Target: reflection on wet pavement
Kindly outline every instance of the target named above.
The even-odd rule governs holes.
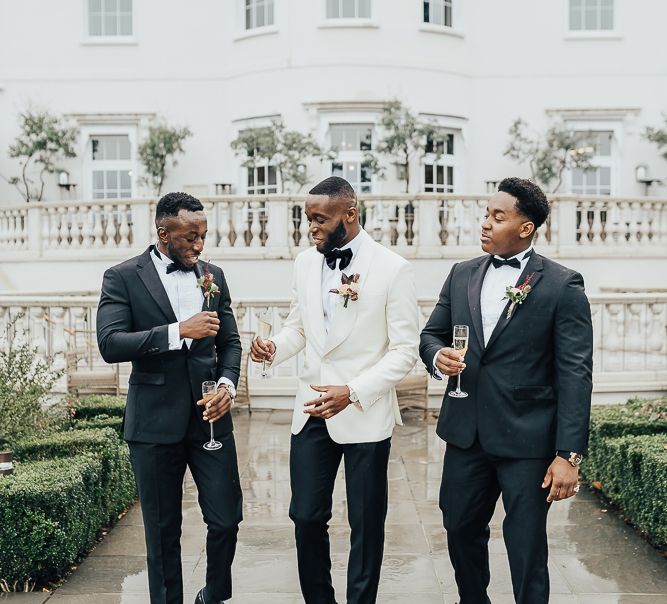
[[[457,600],[454,578],[446,549],[446,539],[437,505],[443,448],[433,426],[410,414],[404,426],[396,429],[392,444],[385,557],[378,601],[384,604],[454,604]],[[234,569],[234,604],[294,604],[302,602],[298,586],[292,524],[288,517],[289,495],[289,412],[254,412],[251,419],[244,412],[235,416],[236,435],[245,505]],[[553,505],[549,521],[552,604],[667,604],[667,563],[616,516],[602,512],[595,496],[583,491],[575,499]],[[0,603],[53,604],[148,604],[144,543],[140,510],[137,504],[96,548],[64,584],[52,594],[18,594],[0,599]],[[182,548],[185,602],[191,602],[205,579],[204,528],[196,501],[196,489],[188,476],[185,493]],[[334,586],[342,603],[345,591],[345,574],[349,537],[342,467],[337,481],[331,533]],[[509,572],[501,530],[503,512],[500,504],[493,519],[490,545],[492,577],[490,591],[493,604],[509,604],[513,602]]]

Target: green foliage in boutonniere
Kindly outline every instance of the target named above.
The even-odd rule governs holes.
[[[529,284],[535,274],[531,273],[526,278],[522,284],[517,287],[507,286],[504,299],[510,299],[510,305],[507,311],[506,318],[510,319],[517,305],[521,305],[526,299],[532,288]]]
[[[344,308],[346,308],[350,299],[355,302],[358,298],[359,287],[358,283],[360,279],[360,274],[356,273],[348,277],[345,273],[341,273],[341,286],[338,288],[329,290],[330,293],[338,294],[344,298]]]
[[[208,264],[205,264],[205,272],[202,276],[197,279],[197,285],[203,289],[204,295],[208,309],[210,306],[210,301],[213,296],[220,291],[219,286],[214,282],[212,274],[209,269]]]

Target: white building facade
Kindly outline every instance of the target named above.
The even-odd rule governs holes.
[[[281,183],[272,167],[243,168],[229,146],[240,130],[282,119],[287,128],[311,133],[323,147],[338,147],[337,159],[310,163],[308,174],[311,184],[333,173],[345,176],[362,192],[381,194],[404,190],[388,158],[385,180],[375,177],[363,162],[383,134],[378,125],[383,103],[395,98],[443,130],[438,151],[412,162],[410,192],[484,193],[506,174],[529,175],[528,169],[503,156],[512,120],[520,116],[539,133],[556,124],[592,133],[596,170],[566,174],[560,193],[628,195],[665,194],[659,183],[648,189],[636,179],[636,166],[645,165],[650,176],[667,176],[667,164],[654,145],[641,137],[646,126],[661,126],[667,105],[667,58],[655,50],[667,13],[665,3],[623,0],[575,0],[494,2],[490,0],[202,0],[195,3],[127,0],[71,0],[55,3],[26,0],[0,4],[0,176],[18,175],[18,162],[8,158],[5,149],[18,133],[18,114],[31,105],[65,116],[68,123],[78,128],[77,157],[58,164],[69,173],[70,190],[57,187],[57,176],[49,176],[44,200],[145,197],[152,192],[141,183],[142,169],[136,153],[151,121],[161,116],[168,124],[188,126],[193,133],[176,168],[170,169],[164,190],[184,189],[201,196],[223,192],[241,194],[281,192]],[[21,201],[16,190],[0,178],[0,199],[4,204]]]

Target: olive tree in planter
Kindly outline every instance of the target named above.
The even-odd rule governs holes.
[[[18,159],[21,167],[21,174],[8,178],[3,177],[7,182],[15,187],[26,202],[35,201],[42,201],[45,187],[45,175],[54,173],[58,169],[56,163],[63,158],[72,158],[77,156],[74,147],[78,133],[77,129],[63,124],[62,118],[52,114],[45,110],[30,109],[20,114],[20,133],[9,147],[8,152],[9,157]]]
[[[155,196],[159,197],[166,177],[168,164],[170,159],[172,167],[177,165],[176,155],[184,152],[183,143],[192,133],[188,127],[171,127],[162,122],[149,126],[147,137],[137,150],[144,169],[145,175],[141,180],[142,183],[152,187]]]

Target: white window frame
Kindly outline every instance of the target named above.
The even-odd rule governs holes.
[[[563,18],[565,35],[564,36],[565,40],[570,40],[574,41],[581,40],[619,40],[623,38],[618,24],[622,22],[623,17],[622,13],[623,9],[620,2],[613,0],[612,12],[613,16],[613,27],[610,29],[570,29],[570,22],[571,4],[573,0],[569,0],[563,4],[564,8]],[[587,0],[580,0],[584,2]]]
[[[422,192],[445,193],[455,193],[459,185],[458,155],[457,150],[460,143],[460,132],[454,129],[448,128],[439,128],[440,134],[445,136],[450,135],[453,137],[453,153],[448,155],[446,141],[444,144],[443,154],[438,157],[437,152],[426,153],[422,159],[420,167],[420,189]],[[426,180],[426,166],[433,166],[434,176],[434,182],[427,185]],[[437,178],[436,173],[438,167],[443,167],[444,183],[440,185],[437,184]],[[450,168],[452,172],[453,184],[449,186],[447,175]],[[426,191],[427,186],[432,187],[433,191]]]
[[[445,27],[451,29],[456,25],[454,18],[454,5],[456,4],[456,0],[421,0],[422,8],[422,24],[431,25],[439,27]],[[449,8],[450,20],[450,24],[442,23],[436,23],[433,21],[424,21],[423,11],[425,2],[428,2],[430,6],[430,12],[432,12],[433,5],[436,4],[442,9],[443,21],[446,14],[446,9]]]
[[[330,163],[329,175],[333,175],[333,164],[343,164],[343,177],[350,182],[355,190],[359,194],[374,194],[376,177],[373,173],[371,179],[367,184],[369,190],[363,192],[361,187],[367,185],[361,182],[361,173],[365,152],[360,149],[352,150],[339,150],[337,156]],[[332,140],[332,127],[366,128],[370,128],[371,132],[371,151],[376,143],[375,125],[373,120],[359,121],[340,121],[331,119],[327,127],[327,139],[330,149],[333,145]],[[348,178],[348,168],[353,165],[356,172],[354,181]]]
[[[275,34],[279,31],[277,23],[279,22],[281,4],[279,0],[273,0],[273,23],[269,25],[265,25],[246,29],[246,0],[236,0],[237,11],[236,9],[236,34],[233,38],[234,41],[239,41],[251,38],[259,37],[271,34]]]
[[[616,195],[620,188],[621,175],[620,164],[620,155],[619,151],[622,147],[622,127],[619,122],[603,121],[595,121],[597,120],[585,121],[574,120],[566,122],[565,126],[569,129],[582,133],[595,132],[612,132],[611,149],[611,156],[594,156],[591,163],[596,167],[610,167],[610,196]],[[572,171],[568,170],[564,178],[565,190],[571,193],[573,188],[572,179]],[[600,195],[605,197],[608,195]]]
[[[325,0],[325,19],[329,20],[334,19],[352,19],[359,20],[364,19],[368,20],[372,18],[373,12],[372,0]],[[343,4],[345,1],[353,1],[355,5],[355,15],[351,17],[346,17],[342,16]],[[338,3],[339,12],[339,16],[329,16],[329,6],[331,2]],[[362,16],[359,14],[361,6],[360,5],[361,2],[368,2],[368,10],[369,14],[366,16]]]
[[[83,176],[83,194],[86,199],[93,199],[93,170],[130,170],[131,182],[131,193],[130,198],[137,198],[137,127],[133,125],[90,125],[81,126],[80,149],[80,156],[83,160],[82,170]],[[99,136],[128,136],[130,144],[130,160],[92,160],[92,139]]]
[[[244,17],[243,22],[245,32],[246,31],[260,30],[269,27],[275,26],[275,18],[276,0],[242,0]],[[265,23],[262,25],[252,25],[248,27],[247,19],[248,3],[251,5],[252,22],[256,22],[257,18],[258,8],[257,4],[261,3],[264,13]],[[268,19],[270,6],[273,18],[271,23],[266,22]]]
[[[372,18],[375,13],[374,6],[375,0],[369,0],[369,17],[328,17],[328,0],[321,0],[321,9],[322,19],[318,27],[323,29],[332,28],[377,28],[379,24]],[[357,3],[359,0],[355,0]]]
[[[236,139],[241,132],[248,129],[262,127],[271,127],[274,120],[281,120],[281,114],[270,115],[246,118],[234,120],[233,124],[235,128],[232,140]],[[255,196],[255,193],[248,192],[248,170],[252,170],[254,167],[247,167],[242,165],[245,160],[242,156],[234,155],[238,165],[237,176],[237,190],[242,194]],[[277,193],[280,194],[282,186],[279,173],[276,171],[276,181]],[[270,162],[262,161],[257,163],[257,167],[269,167]]]
[[[132,33],[128,35],[124,34],[110,34],[90,35],[90,23],[89,0],[81,0],[83,8],[82,12],[83,20],[83,37],[81,43],[83,45],[137,45],[136,30],[136,6],[137,0],[131,0],[132,4],[131,20],[132,28]]]
[[[276,194],[280,193],[280,177],[275,165],[274,165],[269,162],[264,161],[252,166],[246,167],[245,180],[244,184],[245,186],[246,195],[253,197],[271,194]],[[275,170],[276,180],[275,184],[268,184],[270,167]],[[258,170],[263,170],[265,174],[265,182],[262,186],[258,184]],[[252,171],[253,175],[253,180],[255,184],[251,187],[248,183],[248,174]],[[263,189],[263,191],[258,191],[259,187]]]

